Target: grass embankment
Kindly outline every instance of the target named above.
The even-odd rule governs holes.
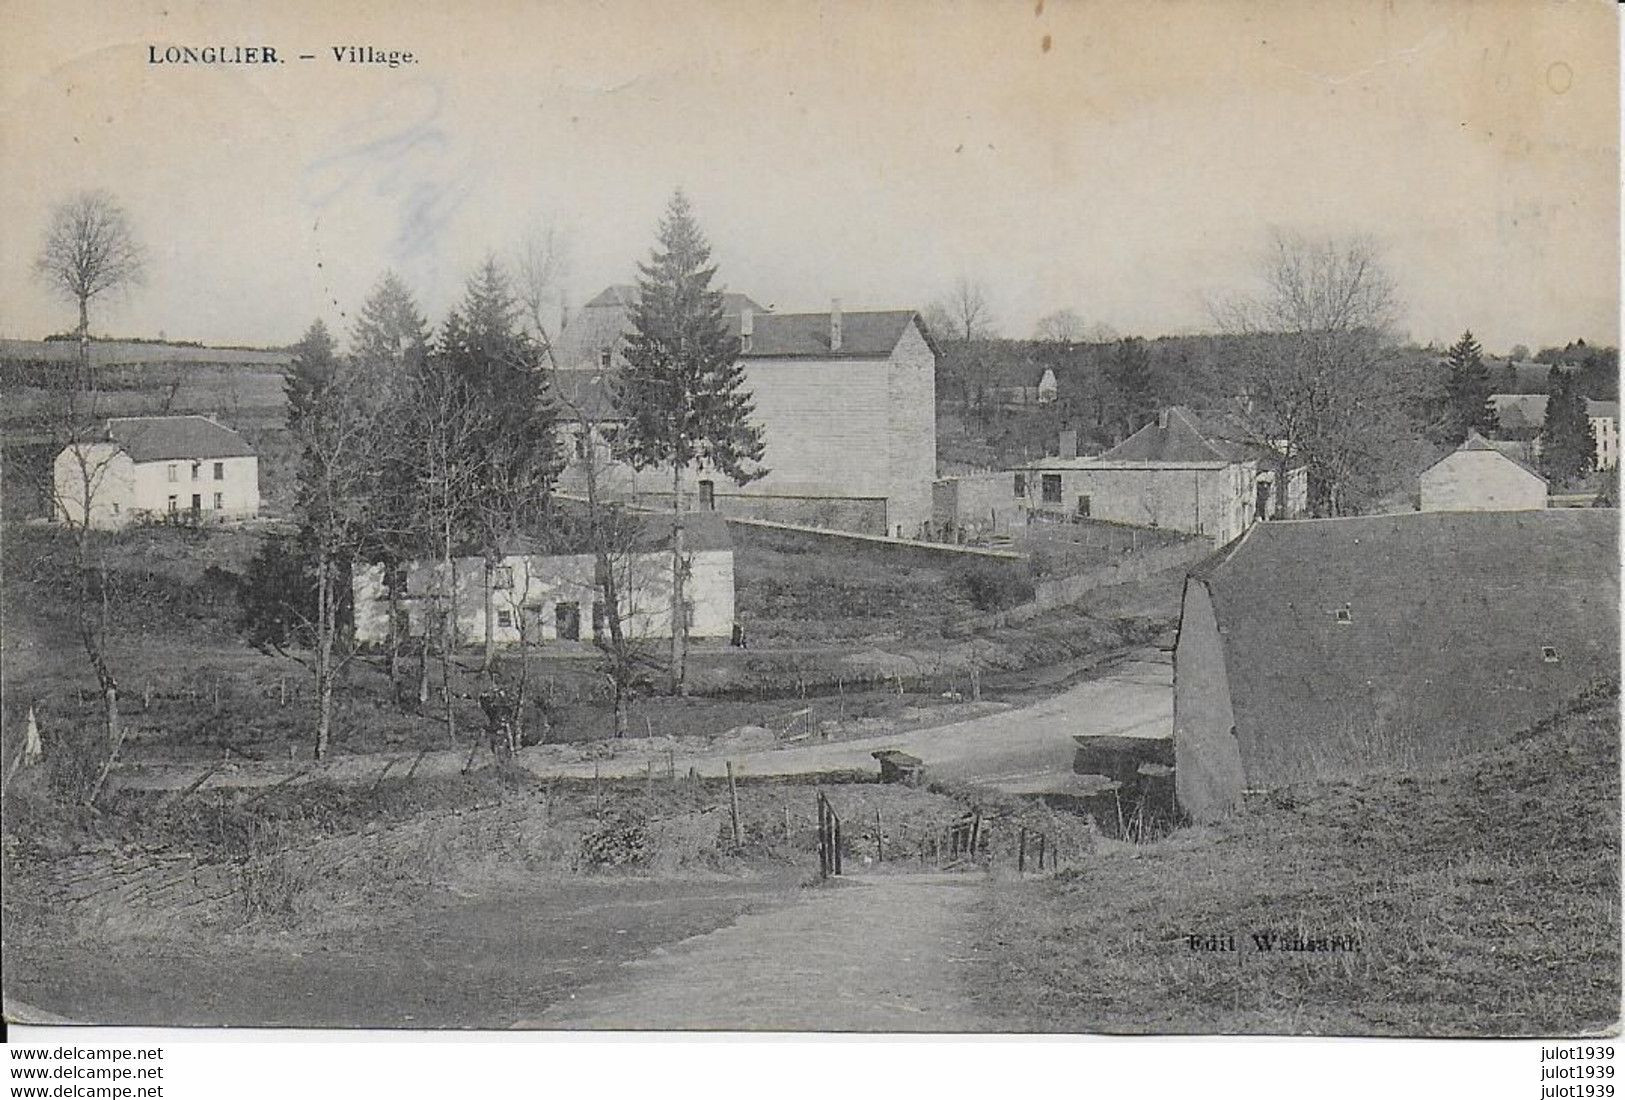
[[[1574,1034],[1615,1024],[1620,1004],[1620,817],[1618,697],[1587,703],[1500,746],[1431,772],[1289,789],[1220,828],[1187,830],[1155,845],[1106,847],[1089,868],[1044,882],[994,886],[984,935],[993,951],[976,973],[976,995],[1011,1028],[1044,1031],[1459,1035]],[[1234,937],[1235,951],[1192,950],[1190,935]],[[1278,936],[1272,951],[1257,950],[1254,933]],[[1295,937],[1327,950],[1283,950]],[[1338,949],[1329,937],[1353,937],[1356,949]]]

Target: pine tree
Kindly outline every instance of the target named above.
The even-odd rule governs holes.
[[[406,371],[412,356],[424,353],[429,342],[427,324],[407,286],[392,272],[385,272],[369,296],[352,330],[350,350],[359,363],[378,372],[381,379],[397,377]]]
[[[671,688],[675,692],[683,690],[687,625],[682,591],[687,567],[683,543],[683,475],[687,469],[714,470],[741,485],[766,474],[759,465],[765,450],[760,427],[753,423],[754,406],[739,358],[739,343],[725,322],[722,294],[710,287],[717,268],[710,264],[710,249],[684,194],[678,189],[668,205],[649,264],[640,265],[639,296],[625,343],[626,364],[617,383],[617,401],[628,422],[622,437],[630,460],[639,468],[671,467],[673,491],[673,552]]]
[[[1142,427],[1156,414],[1157,401],[1149,353],[1144,340],[1137,337],[1129,337],[1119,341],[1106,368],[1107,378],[1114,391],[1122,433],[1126,437]]]
[[[368,499],[376,478],[375,453],[379,408],[370,398],[370,386],[353,359],[340,357],[325,326],[317,320],[297,345],[286,376],[287,429],[297,450],[296,488],[291,517],[298,526],[295,538],[268,548],[256,559],[245,587],[254,597],[245,601],[244,629],[255,646],[285,655],[308,668],[315,682],[318,705],[315,754],[325,757],[331,736],[333,691],[353,651],[346,645],[351,571],[370,525]]]
[[[1490,370],[1483,360],[1481,347],[1468,330],[1447,352],[1440,441],[1450,447],[1459,446],[1473,430],[1488,435],[1495,434],[1499,427],[1494,406],[1490,399],[1494,386]]]
[[[1550,373],[1549,394],[1541,437],[1540,463],[1542,472],[1554,485],[1565,485],[1584,477],[1593,467],[1596,443],[1588,415],[1587,405],[1573,372],[1554,366]]]

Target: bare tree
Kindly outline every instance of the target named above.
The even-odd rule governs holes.
[[[567,233],[556,224],[551,222],[529,231],[519,242],[512,259],[516,295],[522,308],[522,322],[528,335],[551,361],[553,357],[553,343],[557,330],[562,327],[563,285],[569,269],[569,241]]]
[[[927,325],[943,335],[963,343],[969,343],[990,338],[996,334],[992,310],[984,287],[980,280],[961,274],[948,294],[932,303],[927,310]]]
[[[1037,341],[1069,347],[1084,340],[1088,330],[1082,316],[1070,308],[1064,308],[1041,317],[1035,326],[1034,337]]]
[[[1269,451],[1275,465],[1278,515],[1285,504],[1288,471],[1307,466],[1312,510],[1319,515],[1339,515],[1359,508],[1379,494],[1391,473],[1386,467],[1411,429],[1409,410],[1418,407],[1415,380],[1406,377],[1392,333],[1399,309],[1394,283],[1383,266],[1374,241],[1361,236],[1316,240],[1277,230],[1272,236],[1261,295],[1230,302],[1215,308],[1222,327],[1238,340],[1228,379],[1235,417],[1251,440]]]
[[[89,389],[92,383],[89,350],[89,309],[91,301],[111,291],[139,284],[145,275],[145,255],[132,230],[126,213],[109,192],[98,190],[84,191],[55,207],[42,249],[34,263],[35,273],[48,287],[64,299],[77,303],[79,318],[77,333],[80,351],[81,387]]]

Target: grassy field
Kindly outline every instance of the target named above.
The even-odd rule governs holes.
[[[995,948],[976,974],[977,995],[1009,1028],[1045,1031],[1429,1035],[1571,1035],[1615,1025],[1620,1005],[1620,815],[1618,698],[1616,694],[1584,705],[1503,745],[1435,771],[1284,790],[1221,829],[1189,829],[1148,847],[1106,846],[1089,867],[1046,883],[1003,883],[993,889],[984,934]],[[1189,936],[1207,937],[1198,946],[1235,945],[1235,951],[1193,950]],[[1257,950],[1254,934],[1277,936],[1273,950]],[[1287,950],[1296,938],[1323,950]]]

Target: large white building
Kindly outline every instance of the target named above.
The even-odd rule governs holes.
[[[216,521],[256,517],[260,503],[257,456],[239,433],[203,415],[110,418],[98,437],[69,443],[54,459],[52,481],[52,516],[58,522],[81,524],[100,529],[117,529],[142,520]]]
[[[698,507],[723,513],[869,533],[916,538],[931,519],[932,485],[936,472],[935,401],[936,353],[915,311],[843,311],[836,302],[828,312],[791,314],[766,311],[742,294],[723,297],[727,323],[740,340],[745,380],[764,439],[766,476],[740,487],[716,472],[696,468],[685,475],[684,488]],[[592,427],[594,455],[613,466],[612,482],[656,507],[673,491],[670,470],[635,471],[611,462],[620,420],[606,392],[617,368],[636,288],[612,287],[593,299],[571,321],[560,340],[560,384],[567,420],[579,413]],[[574,460],[561,481],[564,488],[580,488],[588,444],[578,424],[572,425],[566,453]]]
[[[516,539],[489,568],[483,557],[454,557],[449,567],[434,559],[404,563],[391,575],[382,564],[356,568],[352,582],[355,636],[359,643],[383,645],[394,635],[397,640],[440,634],[446,613],[454,616],[456,640],[463,645],[483,643],[489,619],[491,640],[499,645],[591,642],[609,635],[609,621],[597,570],[597,558],[580,540],[551,545]],[[635,539],[612,556],[623,635],[638,641],[672,637],[670,515],[638,516]],[[690,563],[684,593],[689,638],[729,638],[735,621],[733,548],[721,516],[696,513],[684,517],[684,548]]]
[[[1548,396],[1541,394],[1493,394],[1489,399],[1495,409],[1501,434],[1513,439],[1533,439],[1538,454],[1538,435],[1543,430]],[[1612,469],[1618,465],[1620,444],[1619,425],[1619,402],[1594,401],[1588,399],[1586,403],[1588,420],[1592,430],[1596,446],[1594,462],[1597,469]]]

